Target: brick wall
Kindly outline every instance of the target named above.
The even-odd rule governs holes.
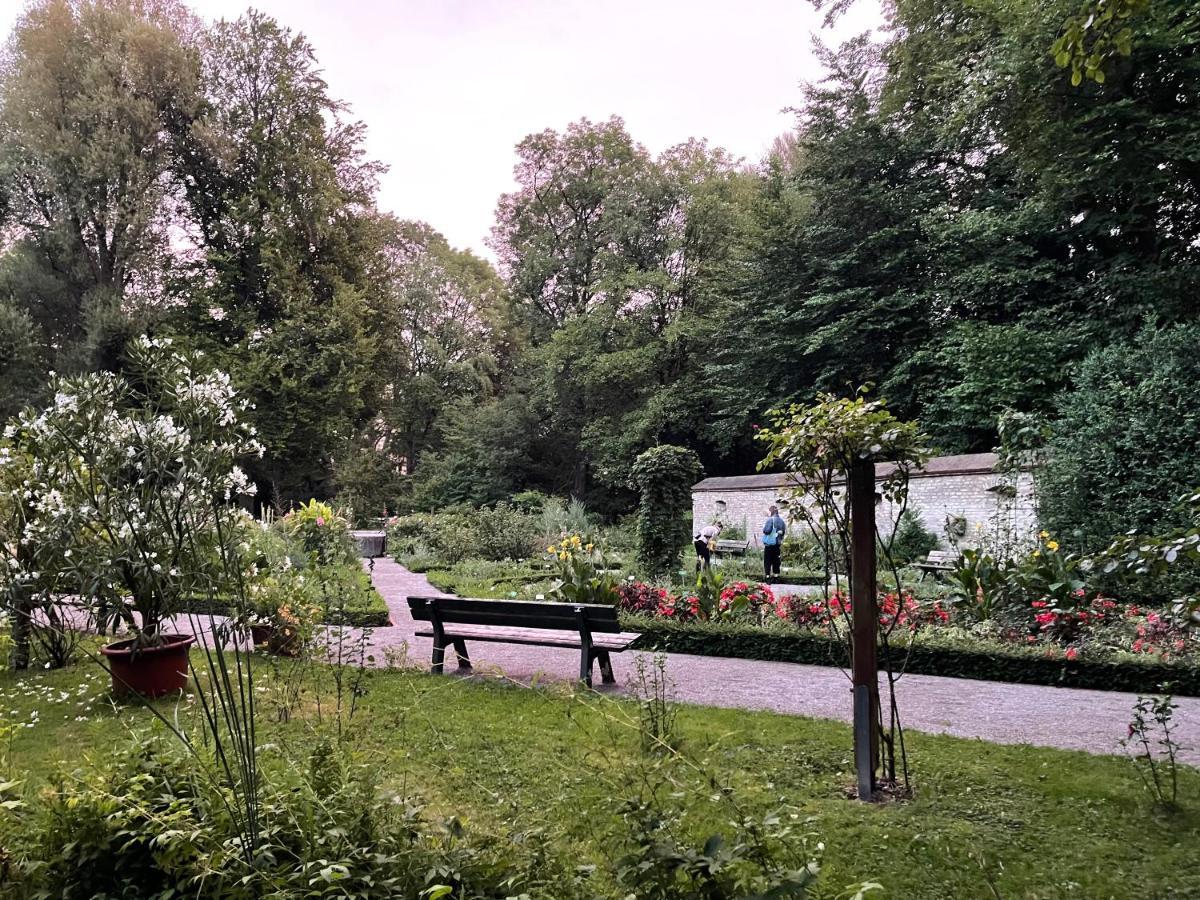
[[[1009,505],[992,489],[1001,483],[999,475],[989,472],[913,476],[909,486],[909,506],[918,512],[924,524],[946,544],[945,532],[948,518],[955,517],[964,521],[966,532],[962,544],[976,544],[981,534],[995,527],[997,517],[1003,514],[1009,516],[1005,526],[1032,539],[1037,530],[1032,473],[1024,471],[1018,478],[1016,499]],[[780,499],[783,489],[779,486],[755,486],[746,488],[701,489],[693,491],[693,517],[698,526],[718,519],[726,525],[747,526],[747,536],[759,544],[768,506]],[[885,522],[893,522],[897,511],[885,502],[878,509],[879,526],[882,531]]]

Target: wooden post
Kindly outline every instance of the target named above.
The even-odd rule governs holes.
[[[860,800],[873,800],[879,754],[879,702],[877,648],[878,616],[876,578],[875,473],[872,460],[856,459],[847,474],[850,504],[852,636],[851,658],[854,693],[854,721],[855,761]]]

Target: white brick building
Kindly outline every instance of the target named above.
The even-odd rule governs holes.
[[[909,507],[916,509],[925,525],[945,543],[947,523],[952,522],[961,529],[962,543],[971,545],[979,531],[993,528],[999,515],[1015,533],[1033,537],[1037,524],[1032,471],[1024,471],[1017,477],[1015,498],[1009,504],[1002,495],[1003,481],[996,471],[997,457],[993,453],[940,457],[930,460],[923,469],[910,475]],[[761,527],[769,505],[778,504],[786,515],[785,504],[781,504],[794,489],[793,476],[782,474],[707,478],[693,486],[693,522],[704,524],[717,520],[728,526],[745,527],[747,536],[757,544],[761,537]],[[879,524],[894,520],[895,511],[886,502],[879,508]],[[884,478],[893,468],[888,464],[877,465],[876,479]]]

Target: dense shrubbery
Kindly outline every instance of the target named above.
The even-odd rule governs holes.
[[[680,555],[690,536],[685,514],[691,507],[691,487],[702,475],[703,469],[696,454],[690,449],[664,444],[647,450],[637,457],[630,473],[640,493],[637,523],[639,565],[649,574],[655,576],[674,571],[678,565]]]
[[[496,561],[508,559],[518,560],[527,558],[537,551],[539,536],[536,518],[504,503],[491,508],[453,508],[434,513],[420,513],[394,518],[388,522],[388,544],[392,553],[400,558],[408,556],[429,557],[451,564],[470,558]]]
[[[294,761],[267,751],[259,813],[264,824],[252,865],[239,849],[240,832],[232,817],[231,799],[190,756],[157,740],[120,753],[113,762],[60,777],[30,807],[8,812],[2,822],[7,871],[5,896],[76,898],[135,896],[185,896],[209,898],[454,896],[498,897],[540,886],[551,864],[537,856],[535,845],[526,855],[516,854],[512,843],[468,833],[457,820],[440,822],[428,816],[418,798],[387,795],[370,767],[352,763],[332,745],[318,743],[306,760]]]
[[[1200,383],[1200,325],[1182,325],[1164,330],[1144,329],[1134,341],[1112,345],[1090,355],[1079,368],[1075,389],[1062,397],[1047,460],[1038,473],[1043,519],[1049,529],[1088,551],[1102,550],[1111,539],[1130,530],[1153,535],[1187,523],[1186,512],[1175,509],[1173,498],[1200,486],[1200,412],[1188,387]]]

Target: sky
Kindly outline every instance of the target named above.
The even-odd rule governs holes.
[[[206,19],[235,18],[252,5],[310,38],[333,97],[351,104],[351,115],[367,124],[367,154],[390,167],[380,181],[379,206],[401,217],[424,220],[445,234],[452,244],[492,257],[485,244],[499,196],[513,188],[514,146],[527,134],[550,128],[558,130],[583,116],[596,121],[620,114],[633,138],[655,153],[695,136],[753,162],[759,159],[775,137],[791,129],[792,116],[783,110],[800,102],[800,82],[820,78],[820,68],[812,53],[810,35],[820,30],[821,17],[806,0],[261,0],[193,0],[188,5]],[[861,0],[824,40],[831,42],[880,24],[878,0]],[[8,33],[24,4],[16,0],[0,0],[0,33]]]

